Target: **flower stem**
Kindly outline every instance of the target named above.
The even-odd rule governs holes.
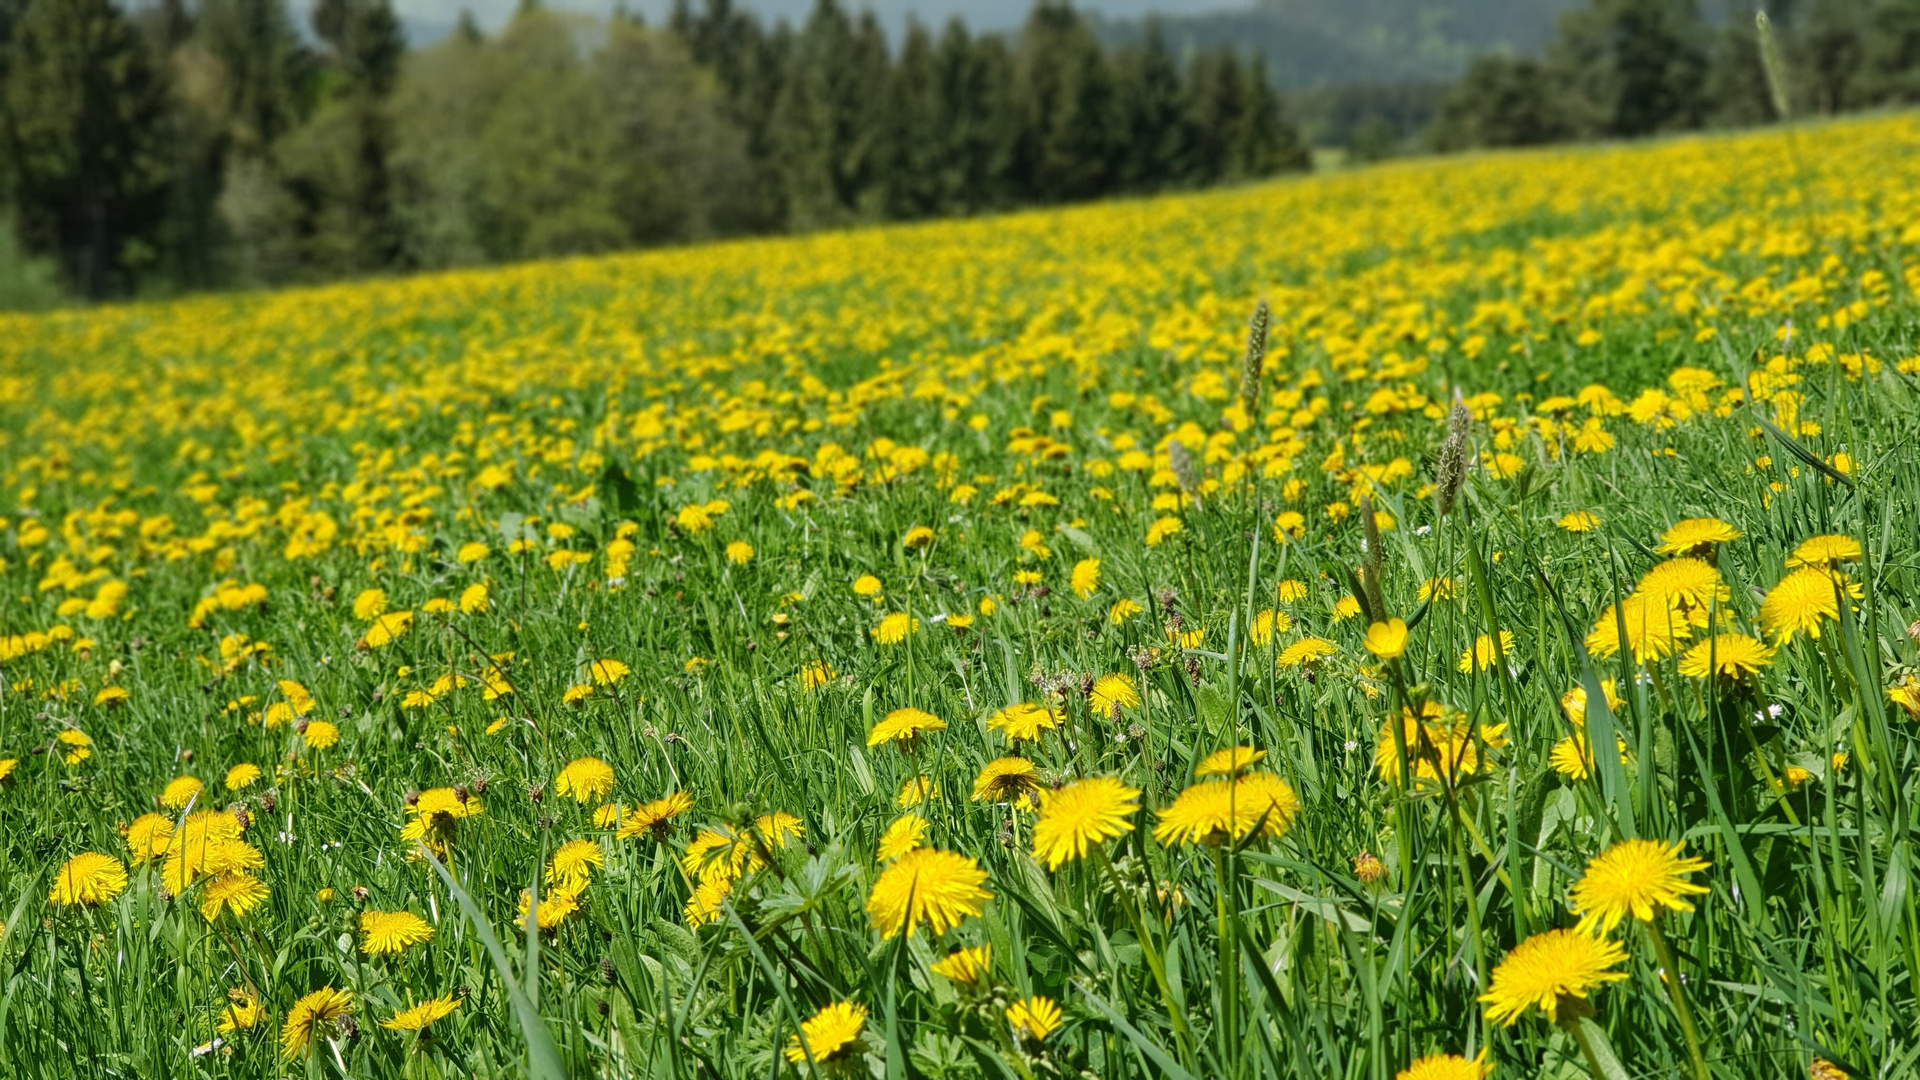
[[[1710,1080],[1710,1074],[1705,1064],[1695,1020],[1681,983],[1676,958],[1656,918],[1645,923],[1670,996],[1680,1021],[1687,1044],[1695,1080]]]
[[[1166,1007],[1170,1022],[1179,1038],[1183,1058],[1191,1061],[1190,1034],[1181,1011],[1176,1005],[1165,972],[1164,965],[1150,938],[1125,886],[1102,845],[1095,844],[1092,848],[1096,858],[1107,874],[1115,889],[1115,898],[1127,918]]]

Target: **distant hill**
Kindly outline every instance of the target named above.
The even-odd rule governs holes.
[[[1270,78],[1277,89],[1292,90],[1359,83],[1423,82],[1456,79],[1474,57],[1489,52],[1534,53],[1552,37],[1559,14],[1581,0],[1262,0],[1253,8],[1160,18],[1162,29],[1174,52],[1229,44],[1264,53]],[[1139,40],[1145,32],[1145,19],[1100,19],[1084,8],[1104,40],[1116,45]]]

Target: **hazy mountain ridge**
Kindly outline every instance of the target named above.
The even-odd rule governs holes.
[[[1450,80],[1457,78],[1474,57],[1491,52],[1534,53],[1552,37],[1559,15],[1580,0],[1264,0],[1255,7],[1197,15],[1161,17],[1157,20],[1174,52],[1232,44],[1264,53],[1270,79],[1277,88],[1292,89],[1354,83]],[[1092,18],[1098,32],[1111,45],[1141,40],[1148,20]]]

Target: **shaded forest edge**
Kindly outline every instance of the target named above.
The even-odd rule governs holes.
[[[958,19],[937,30],[914,24],[893,44],[874,17],[822,0],[803,24],[768,24],[722,0],[679,4],[665,26],[562,14],[529,4],[496,35],[467,23],[443,42],[409,51],[389,0],[314,0],[304,34],[281,0],[164,0],[131,10],[115,0],[0,0],[0,307],[293,283],[860,224],[973,214],[1240,182],[1311,167],[1310,143],[1362,162],[1404,153],[1626,137],[1769,122],[1774,116],[1749,9],[1706,20],[1693,0],[1594,0],[1565,12],[1539,55],[1498,52],[1472,61],[1462,78],[1321,86],[1279,96],[1258,48],[1178,44],[1150,20],[1118,40],[1060,0],[1041,0],[1017,34],[973,34]],[[1776,12],[1789,89],[1802,111],[1830,113],[1920,99],[1920,0],[1802,0]]]

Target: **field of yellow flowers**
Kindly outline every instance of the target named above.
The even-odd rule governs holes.
[[[1052,212],[0,320],[0,1072],[19,1077],[1323,1077],[1430,1080],[1494,1077],[1909,1077],[1920,1071],[1916,802],[1920,800],[1920,117],[1899,114],[1784,132],[1396,165],[1229,191]]]

